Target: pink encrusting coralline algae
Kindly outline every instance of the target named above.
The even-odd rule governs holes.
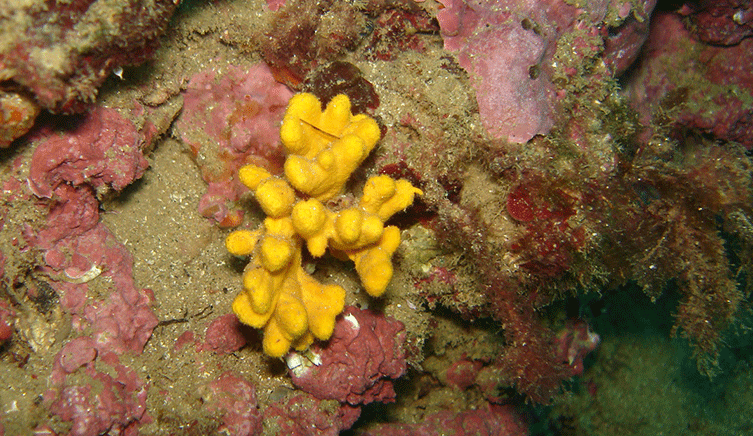
[[[207,70],[192,76],[184,95],[183,113],[175,125],[179,135],[195,155],[204,179],[208,183],[207,191],[202,197],[199,204],[199,213],[227,227],[237,226],[242,221],[243,211],[235,203],[246,189],[237,179],[236,175],[240,167],[248,163],[253,163],[277,172],[284,161],[279,139],[279,126],[292,93],[287,87],[276,82],[269,68],[264,63],[257,63],[248,68],[229,67],[224,71]]]
[[[346,307],[342,315],[338,317],[333,334],[329,341],[322,346],[315,346],[308,352],[303,355],[295,353],[288,357],[288,364],[294,385],[320,399],[332,399],[353,405],[368,404],[375,401],[386,402],[393,402],[396,395],[392,381],[403,375],[406,370],[405,354],[403,348],[405,338],[404,327],[400,322],[367,310],[363,310],[353,307]]]
[[[518,413],[510,406],[504,406],[487,404],[477,409],[461,411],[451,410],[441,411],[424,417],[421,423],[413,424],[380,424],[365,432],[363,436],[418,436],[453,435],[498,436],[525,436],[529,434],[527,425]]]
[[[481,119],[490,136],[516,143],[528,142],[534,135],[546,135],[555,124],[558,95],[553,79],[555,70],[564,66],[557,63],[558,45],[562,45],[567,37],[577,38],[582,34],[598,35],[603,47],[594,47],[602,51],[605,62],[612,65],[616,74],[625,70],[635,58],[647,34],[649,16],[657,0],[645,0],[636,8],[627,2],[606,0],[594,2],[580,8],[561,0],[531,1],[506,0],[500,1],[439,0],[444,6],[437,14],[445,49],[456,54],[459,63],[470,75],[471,84],[475,89]],[[608,13],[611,8],[618,11],[616,20],[625,20],[633,10],[644,18],[615,29],[612,35],[606,33]],[[575,50],[567,55],[585,58],[590,55],[587,50]]]
[[[531,77],[529,70],[535,66],[539,66],[544,62],[548,41],[532,29],[526,29],[520,25],[522,17],[515,11],[510,11],[507,2],[467,2],[463,0],[442,0],[444,8],[437,13],[446,50],[457,52],[459,64],[471,74],[471,82],[477,92],[476,96],[484,126],[492,136],[507,139],[512,142],[525,142],[537,134],[546,134],[553,125],[553,112],[554,86],[545,78]]]
[[[651,29],[651,35],[645,48],[644,55],[636,67],[633,77],[627,82],[626,90],[632,104],[641,114],[646,125],[662,118],[667,111],[673,111],[677,125],[711,134],[718,139],[739,142],[749,149],[753,147],[753,117],[749,102],[753,97],[753,38],[742,38],[751,26],[737,26],[739,35],[732,30],[715,35],[716,28],[709,29],[699,28],[700,24],[710,24],[708,14],[696,16],[701,23],[687,27],[680,15],[669,13],[657,13],[654,19],[656,23]],[[736,41],[739,37],[739,42],[727,46],[706,44],[695,39],[700,32],[700,37]]]
[[[49,284],[59,297],[60,304],[70,315],[74,338],[65,344],[55,358],[48,389],[44,394],[44,400],[53,414],[72,423],[70,434],[80,436],[134,431],[140,422],[148,421],[146,410],[147,383],[131,368],[119,360],[123,353],[141,353],[158,321],[151,308],[154,298],[150,289],[137,289],[133,278],[131,253],[100,220],[98,195],[121,190],[143,174],[148,165],[142,154],[145,146],[145,135],[113,109],[97,107],[90,113],[77,119],[73,126],[61,131],[41,130],[33,135],[37,147],[30,159],[27,186],[29,199],[37,197],[47,214],[44,225],[38,229],[26,226],[23,237],[31,247],[42,252],[44,264],[39,267],[49,278]],[[110,293],[102,298],[92,297],[88,282],[100,276],[110,280]]]

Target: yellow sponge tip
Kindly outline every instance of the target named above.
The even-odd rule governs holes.
[[[254,250],[260,233],[246,230],[239,230],[233,232],[227,236],[225,241],[226,249],[232,254],[238,256],[246,256],[251,254]]]
[[[357,262],[356,269],[361,279],[363,285],[368,294],[374,297],[379,297],[385,292],[393,274],[393,269],[390,257],[384,250],[377,248],[367,254]]]
[[[269,235],[264,237],[261,246],[261,261],[264,268],[268,271],[272,273],[278,272],[287,266],[293,258],[295,248],[290,241],[282,238]]]
[[[307,239],[313,236],[322,230],[326,222],[327,216],[324,205],[316,199],[310,199],[308,200],[299,202],[294,206],[291,217],[294,227],[301,236]]]
[[[239,171],[239,178],[241,182],[251,190],[256,190],[259,184],[265,179],[271,177],[271,174],[266,170],[260,167],[253,165],[246,165],[241,167]]]
[[[291,342],[283,333],[275,318],[271,318],[264,329],[264,335],[262,343],[263,351],[271,357],[282,357],[288,352],[291,346]]]
[[[240,321],[241,322],[254,328],[262,328],[267,324],[272,312],[265,314],[258,314],[253,310],[247,293],[242,291],[235,299],[232,305],[232,309]]]
[[[362,223],[364,218],[362,210],[356,209],[347,209],[339,212],[335,220],[335,230],[339,238],[343,244],[352,244],[359,240],[361,233]]]
[[[295,199],[295,194],[293,190],[287,182],[277,177],[271,177],[264,180],[258,184],[255,193],[257,200],[264,211],[269,217],[278,218],[289,215],[292,210]]]

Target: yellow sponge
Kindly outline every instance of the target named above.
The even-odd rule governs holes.
[[[323,203],[339,194],[353,171],[362,163],[380,138],[377,123],[366,115],[352,115],[349,99],[343,95],[335,96],[323,111],[319,100],[311,94],[298,94],[291,99],[281,130],[281,139],[288,153],[284,178],[272,175],[265,169],[252,165],[243,166],[239,172],[239,180],[251,190],[267,217],[259,230],[237,230],[226,238],[226,249],[234,255],[253,257],[243,276],[243,291],[235,298],[232,307],[240,321],[255,328],[264,328],[263,351],[270,356],[281,357],[292,348],[304,350],[316,339],[325,340],[331,336],[337,315],[343,311],[346,291],[340,286],[322,284],[306,273],[301,264],[303,242],[314,257],[320,257],[329,249],[352,260],[367,292],[374,297],[385,293],[393,273],[391,257],[400,243],[400,232],[396,227],[383,225],[391,216],[409,206],[420,191],[405,180],[396,181],[387,176],[377,176],[368,180],[358,204],[338,211],[331,210]]]
[[[285,175],[291,185],[301,192],[323,201],[330,199],[341,192],[344,185],[352,173],[369,154],[381,136],[379,127],[374,120],[364,114],[354,115],[350,112],[351,106],[348,97],[344,95],[336,95],[322,112],[319,100],[311,94],[304,93],[294,96],[290,101],[281,128],[281,140],[289,155],[284,165]]]

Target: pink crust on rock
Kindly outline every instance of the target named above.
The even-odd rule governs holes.
[[[462,0],[439,0],[445,7],[437,13],[446,49],[458,53],[459,64],[471,74],[471,83],[477,92],[476,96],[483,125],[493,137],[502,138],[518,143],[526,142],[537,134],[546,134],[553,125],[552,114],[553,110],[554,88],[547,78],[530,78],[529,67],[542,64],[547,46],[547,41],[532,30],[523,29],[520,24],[522,18],[488,1],[468,3]]]
[[[453,385],[462,390],[466,389],[473,386],[480,371],[483,367],[483,362],[476,360],[470,360],[466,358],[463,358],[452,364],[446,371],[446,379],[449,384]]]
[[[200,201],[199,212],[204,216],[230,226],[240,224],[240,219],[231,204],[246,190],[236,179],[238,168],[250,162],[266,167],[274,172],[281,167],[284,157],[279,142],[279,127],[292,92],[275,81],[269,68],[261,62],[246,68],[231,66],[221,73],[211,69],[192,76],[184,95],[183,111],[176,123],[176,127],[182,140],[189,146],[198,159],[203,178],[208,184],[207,192]]]
[[[753,148],[753,111],[748,103],[753,95],[753,38],[743,39],[739,44],[731,46],[714,46],[697,42],[685,28],[681,17],[672,13],[658,13],[652,18],[651,34],[646,45],[642,59],[626,89],[632,104],[642,114],[644,123],[649,124],[653,113],[657,111],[655,101],[672,107],[673,119],[681,126],[702,131],[722,140],[739,142],[749,149]]]
[[[51,402],[50,411],[64,421],[71,421],[72,425],[69,435],[74,436],[96,436],[102,434],[137,434],[136,427],[141,423],[146,423],[149,419],[146,413],[147,386],[133,370],[121,364],[115,354],[107,353],[99,360],[110,367],[111,371],[98,372],[93,365],[87,365],[85,372],[90,379],[86,384],[66,386],[59,390],[51,389],[45,393],[45,399]]]
[[[112,351],[120,353],[128,351],[140,353],[158,322],[150,307],[153,298],[149,289],[140,290],[135,287],[132,275],[132,256],[127,250],[103,224],[97,223],[92,227],[81,233],[58,239],[49,239],[44,237],[53,232],[41,231],[34,242],[36,246],[46,250],[45,259],[51,272],[58,272],[68,276],[68,280],[51,280],[50,283],[60,296],[61,306],[89,322],[99,352]],[[85,269],[99,271],[113,282],[114,289],[105,300],[87,302],[88,283],[75,283],[69,272],[73,270],[78,271]]]
[[[72,373],[80,367],[94,360],[97,355],[97,351],[94,346],[94,342],[91,338],[85,337],[78,337],[67,343],[58,355],[57,359],[65,373]]]
[[[187,345],[192,343],[196,343],[196,336],[194,332],[190,330],[186,330],[176,340],[173,349],[176,351],[180,351]]]
[[[94,228],[99,223],[99,204],[91,188],[87,185],[76,187],[65,184],[56,187],[54,192],[55,200],[51,202],[45,225],[34,237],[35,245],[46,250],[45,261],[49,266],[60,270],[70,267],[87,270],[90,266],[79,252],[65,253],[54,247],[58,242],[80,236]]]
[[[600,56],[615,74],[621,74],[633,62],[646,38],[648,30],[648,18],[657,0],[642,0],[635,6],[619,0],[605,0],[582,2],[584,8],[578,8],[562,0],[438,0],[445,6],[436,13],[446,49],[457,54],[459,64],[469,73],[472,85],[475,89],[482,123],[491,136],[522,144],[538,134],[547,134],[554,124],[554,115],[557,98],[551,79],[553,71],[564,66],[554,61],[557,49],[569,50],[575,65],[591,56]],[[607,30],[608,26],[604,21],[611,5],[619,10],[625,20],[620,26]],[[578,46],[584,35],[599,36],[596,40],[604,43],[603,52],[597,43],[593,53]],[[627,20],[629,12],[634,12],[641,20]],[[573,35],[569,40],[562,36]]]
[[[642,0],[642,4],[636,8],[643,11],[638,13],[638,15],[646,18],[633,20],[627,19],[622,25],[615,29],[611,29],[604,41],[605,44],[603,57],[606,64],[610,66],[615,76],[619,76],[631,66],[638,56],[644,43],[647,39],[649,34],[650,17],[657,0]],[[631,11],[631,7],[629,2],[619,4],[619,0],[617,0],[617,8],[621,18],[626,19]]]
[[[679,13],[689,18],[686,22],[686,26],[699,40],[709,44],[718,45],[734,45],[753,34],[753,8],[750,0],[717,0],[701,2],[687,2],[680,8]]]
[[[141,352],[158,321],[149,307],[152,299],[151,291],[136,289],[132,275],[132,255],[99,220],[99,205],[93,190],[107,186],[120,190],[142,175],[148,165],[140,150],[143,138],[134,125],[112,109],[98,107],[82,118],[75,127],[62,133],[44,133],[30,161],[29,186],[37,196],[52,199],[45,227],[35,233],[30,230],[26,238],[31,245],[44,251],[47,272],[56,279],[49,282],[59,295],[61,305],[75,316],[78,321],[86,320],[91,327],[96,349],[101,353],[112,351],[119,353],[126,351]],[[113,282],[113,291],[103,300],[87,303],[88,281],[102,274]],[[81,330],[87,325],[79,324]]]
[[[224,411],[222,418],[223,424],[217,429],[217,433],[235,436],[250,436],[262,434],[262,420],[255,394],[255,387],[248,381],[235,375],[228,370],[207,386],[210,393],[207,402],[207,409],[211,411]]]
[[[40,131],[37,148],[31,158],[28,185],[49,209],[44,227],[38,230],[30,226],[24,227],[24,238],[30,246],[43,252],[45,265],[40,267],[50,278],[47,282],[60,297],[60,306],[71,315],[74,329],[83,335],[65,344],[55,359],[50,379],[51,388],[44,395],[51,412],[64,421],[72,421],[71,435],[135,434],[136,426],[149,420],[145,413],[147,386],[135,372],[120,362],[118,356],[126,352],[141,353],[158,320],[150,308],[153,298],[151,290],[135,288],[132,271],[133,261],[130,253],[99,219],[99,204],[94,190],[109,187],[120,190],[142,175],[147,165],[140,149],[143,139],[133,124],[121,117],[112,109],[96,108],[71,129],[63,132]],[[102,284],[111,290],[101,300],[88,296],[89,282],[100,276],[108,278]],[[109,366],[111,370],[102,370],[103,365]]]
[[[405,339],[404,327],[402,323],[383,315],[349,306],[337,320],[333,334],[325,346],[314,346],[310,351],[320,359],[321,363],[310,366],[304,365],[305,359],[301,361],[301,365],[289,363],[294,385],[320,399],[333,399],[353,405],[370,403],[375,401],[386,402],[394,401],[396,395],[391,381],[402,376],[406,370],[405,356],[403,346]]]
[[[76,185],[87,184],[99,191],[107,186],[119,191],[136,179],[140,178],[148,165],[141,152],[143,137],[132,123],[119,115],[114,109],[98,107],[74,124],[72,128],[60,134],[54,133],[49,135],[39,143],[32,158],[28,181],[33,193],[40,197],[49,198],[57,187],[65,183]]]
[[[4,300],[0,300],[0,345],[9,340],[13,335],[13,330],[14,320],[16,316],[15,311],[13,311],[8,302]],[[4,276],[3,275],[2,262],[3,258],[2,254],[0,254],[0,277]]]
[[[285,5],[286,1],[284,0],[267,0],[267,5],[271,11],[276,11],[281,7]]]
[[[206,331],[205,342],[199,347],[199,351],[211,351],[220,354],[229,354],[238,350],[246,344],[246,340],[241,331],[241,324],[234,313],[230,313],[218,317],[211,322]]]
[[[477,409],[459,412],[443,411],[425,417],[421,424],[378,424],[374,428],[364,432],[362,436],[419,436],[454,435],[495,436],[528,436],[528,429],[526,424],[516,411],[510,406],[491,405],[487,403],[486,405]]]
[[[271,404],[264,412],[263,418],[266,429],[275,429],[271,434],[290,436],[336,436],[342,431],[350,428],[360,416],[360,407],[352,406],[348,404],[339,404],[335,401],[319,400],[306,393],[297,393],[284,399]]]

